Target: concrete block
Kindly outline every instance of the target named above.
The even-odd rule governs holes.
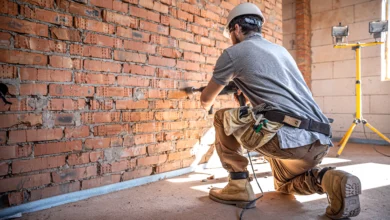
[[[325,45],[327,46],[312,47],[312,62],[315,63],[328,62],[333,61],[350,60],[354,59],[355,55],[354,51],[347,49],[337,49],[333,48],[333,45]]]
[[[287,50],[291,50],[295,49],[295,39],[296,35],[294,34],[284,34],[283,37],[283,45]]]
[[[335,132],[341,132],[342,134],[341,136],[347,131],[352,124],[354,120],[355,116],[354,114],[324,114],[329,118],[333,118],[334,120],[334,122],[332,124],[332,131]],[[354,132],[362,132],[363,130],[361,123],[360,125],[356,126],[354,130]]]
[[[338,61],[334,62],[334,71],[333,78],[345,78],[356,77],[356,60],[347,60],[343,61]],[[363,58],[361,64],[362,77],[363,76],[380,76],[381,72],[381,65],[380,63],[381,61],[380,57],[373,57],[371,58]]]
[[[312,47],[326,45],[331,45],[333,44],[332,39],[330,28],[325,28],[327,29],[321,29],[312,31],[311,45]]]
[[[359,22],[351,24],[344,24],[349,26],[349,33],[348,40],[350,43],[360,41],[368,39],[372,39],[372,37],[369,32],[368,29],[368,22],[366,21],[362,22]]]
[[[373,57],[380,57],[381,55],[381,47],[379,46],[370,46],[372,47],[367,47],[363,48],[362,53],[362,58]],[[374,40],[372,39],[368,39],[370,40],[361,41],[364,42],[371,42]]]
[[[286,20],[295,18],[295,3],[290,3],[288,4],[283,4],[282,9],[283,21]]]
[[[328,114],[332,113],[349,114],[356,114],[356,100],[355,96],[331,96],[329,97],[324,97],[324,110],[323,108],[324,113]],[[368,96],[363,96],[362,101],[362,105],[363,105],[362,109],[364,114],[370,112],[370,104],[369,106],[370,97]]]
[[[382,133],[390,133],[390,128],[389,124],[390,120],[390,114],[388,115],[375,115],[369,114],[364,116],[364,118],[374,127]],[[366,126],[366,131],[369,130]]]
[[[342,24],[349,24],[354,23],[354,7],[352,6],[348,6],[350,7],[346,7],[339,9],[312,14],[312,30],[322,29],[331,27],[339,24],[339,22],[342,22]]]
[[[314,64],[312,66],[312,79],[331,79],[333,75],[333,62],[328,62],[324,63],[320,63]]]
[[[381,78],[378,76],[374,76],[376,77],[363,77],[362,80],[362,91],[364,95],[390,95],[390,81],[381,81]]]
[[[312,83],[312,90],[313,96],[351,96],[355,95],[355,79],[351,78],[345,78],[343,79],[337,79],[317,80],[313,80]]]
[[[296,32],[296,20],[294,19],[289,19],[284,21],[283,22],[283,34],[292,34]]]
[[[314,97],[313,97],[315,101],[322,111],[324,111],[324,97],[320,96],[316,96]]]
[[[365,2],[366,3],[357,4],[354,6],[355,22],[364,21],[368,21],[377,20],[381,19],[381,0],[373,0],[375,1]]]
[[[332,10],[332,0],[311,0],[310,3],[311,9],[311,13],[313,14],[321,12],[326,11]]]
[[[370,0],[333,0],[333,9],[336,9],[348,6],[359,4],[365,2],[372,1]]]
[[[370,109],[372,114],[386,114],[390,115],[390,95],[373,95],[371,96],[370,105]]]

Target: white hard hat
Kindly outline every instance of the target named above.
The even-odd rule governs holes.
[[[230,38],[229,27],[230,22],[235,18],[242,15],[258,15],[264,24],[265,20],[264,17],[261,11],[255,4],[251,3],[243,3],[233,8],[229,14],[227,18],[227,21],[223,34],[226,38]]]

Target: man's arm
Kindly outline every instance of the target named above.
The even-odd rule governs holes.
[[[222,91],[225,86],[216,83],[211,79],[210,81],[203,91],[202,91],[200,99],[201,103],[201,105],[204,109],[209,110],[218,94]]]

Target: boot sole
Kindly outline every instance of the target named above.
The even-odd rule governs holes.
[[[343,178],[340,185],[343,198],[343,205],[342,209],[337,215],[331,216],[329,215],[327,216],[333,219],[340,219],[349,217],[353,217],[358,216],[361,210],[360,207],[359,194],[361,194],[361,185],[360,181],[358,177],[352,175],[348,175]]]
[[[232,200],[234,201],[222,200],[217,198],[210,194],[209,193],[209,198],[213,200],[214,201],[221,203],[230,205],[234,205],[240,208],[245,208],[249,209],[257,207],[256,206],[256,202],[252,203],[249,207],[245,207],[251,202],[243,201],[236,201]]]

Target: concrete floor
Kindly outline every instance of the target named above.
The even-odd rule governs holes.
[[[211,186],[225,186],[227,179],[227,172],[220,168],[213,168],[170,179],[85,200],[33,213],[26,214],[20,219],[46,219],[59,220],[63,219],[82,220],[92,219],[96,220],[111,219],[179,219],[193,220],[206,219],[237,219],[241,209],[235,207],[214,202],[208,198],[208,191]],[[337,147],[332,148],[328,156],[323,162],[323,166],[331,165],[355,174],[361,179],[363,192],[360,198],[362,211],[360,215],[354,219],[390,219],[390,158],[379,155],[368,145],[348,144],[340,158],[335,158]],[[298,196],[280,194],[274,191],[272,178],[269,165],[261,160],[255,160],[255,167],[257,175],[265,193],[263,198],[258,201],[256,209],[247,210],[244,215],[244,219],[329,219],[323,215],[328,202],[325,195]],[[377,149],[390,155],[390,146],[378,146]],[[215,180],[202,181],[211,175],[215,175]],[[260,192],[253,180],[252,185],[256,193]]]

